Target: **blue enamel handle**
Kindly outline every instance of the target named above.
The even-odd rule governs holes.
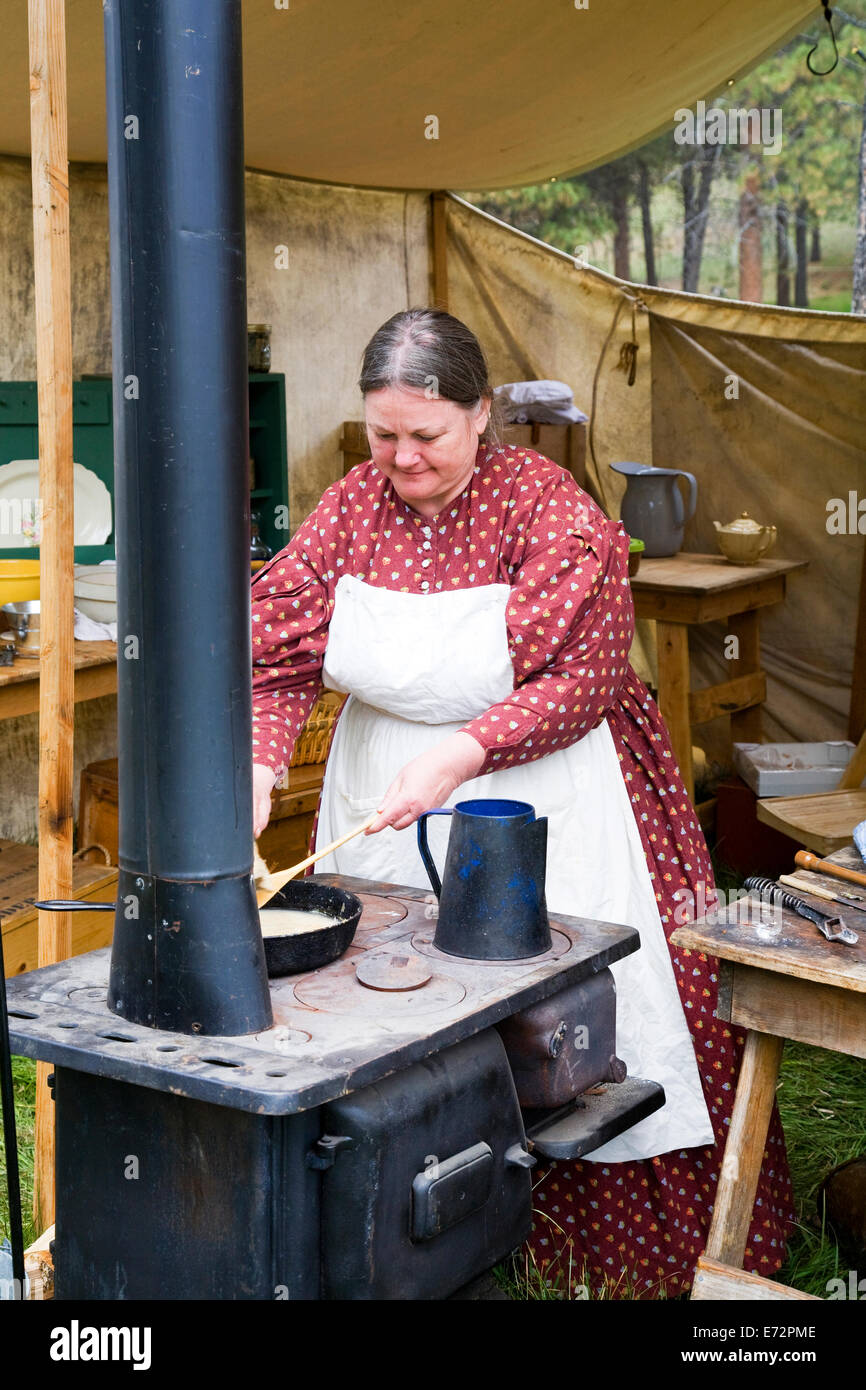
[[[694,475],[684,470],[678,470],[680,476],[688,480],[689,486],[689,500],[688,511],[685,520],[687,521],[693,517],[696,511],[697,495],[697,483]]]
[[[418,847],[437,900],[441,897],[441,882],[429,850],[427,835],[427,817],[433,815],[452,815],[454,808],[436,808],[422,814],[419,818],[417,824],[417,831]]]

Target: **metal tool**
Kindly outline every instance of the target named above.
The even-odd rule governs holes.
[[[800,891],[823,899],[856,905],[866,909],[866,894],[844,891],[841,887],[836,891],[831,891],[826,888],[801,879],[794,875],[780,875],[778,882],[786,887]]]
[[[758,877],[748,877],[744,885],[747,890],[764,900],[788,909],[811,921],[828,941],[849,945],[856,945],[859,940],[858,934],[846,926],[838,915],[831,916],[810,905],[800,898],[778,887],[771,879]]]

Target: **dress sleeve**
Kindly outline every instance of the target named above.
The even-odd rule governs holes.
[[[253,721],[253,762],[272,767],[278,780],[288,768],[292,748],[322,688],[321,674],[327,640],[331,608],[323,561],[325,540],[315,513],[305,521],[288,546],[256,574],[252,586]]]
[[[628,538],[621,525],[580,501],[581,495],[572,480],[565,477],[540,500],[526,528],[526,542],[506,609],[509,649],[516,679],[513,693],[463,727],[487,752],[478,776],[502,767],[528,762],[575,743],[600,724],[615,700],[626,671],[634,627],[633,607],[628,577]]]

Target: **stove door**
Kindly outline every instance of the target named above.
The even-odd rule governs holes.
[[[498,1026],[512,1070],[520,1104],[524,1109],[551,1108],[563,1106],[585,1091],[601,1082],[624,1080],[628,1068],[616,1055],[616,988],[612,972],[606,968],[598,974],[557,992],[541,1002],[503,1020]]]
[[[322,1108],[325,1133],[310,1162],[332,1162],[322,1173],[322,1296],[327,1299],[379,1300],[443,1298],[472,1280],[524,1241],[531,1224],[531,1184],[522,1118],[505,1052],[496,1031],[488,1030],[382,1081]]]

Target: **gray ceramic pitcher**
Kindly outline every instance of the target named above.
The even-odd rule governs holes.
[[[610,467],[627,478],[628,482],[621,509],[621,519],[629,536],[644,540],[646,558],[669,556],[677,553],[682,545],[685,522],[695,514],[697,496],[697,482],[693,475],[683,470],[663,468],[632,462],[615,462]],[[677,480],[682,477],[688,480],[690,490],[688,511],[686,515],[681,491]]]

